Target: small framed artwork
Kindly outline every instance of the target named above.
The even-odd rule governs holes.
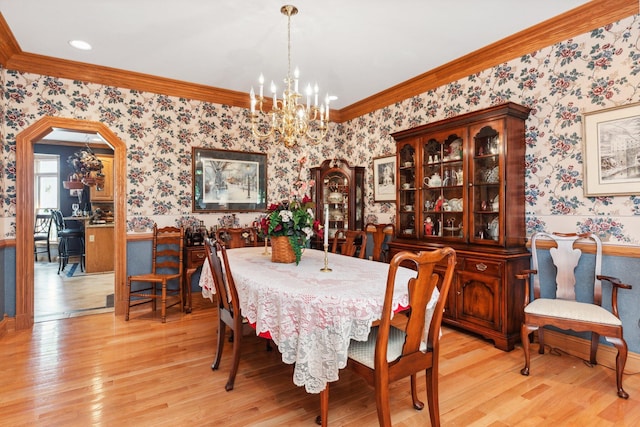
[[[373,159],[374,199],[375,202],[396,201],[396,155],[391,156],[379,157]]]
[[[192,212],[240,211],[266,211],[267,155],[260,153],[245,152],[199,148],[193,147],[192,152]]]
[[[588,197],[619,195],[640,195],[640,103],[627,105],[583,114],[583,148],[584,194]]]

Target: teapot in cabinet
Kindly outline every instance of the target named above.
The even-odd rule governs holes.
[[[435,173],[430,177],[425,177],[423,181],[424,181],[424,184],[430,187],[441,187],[442,185],[442,179],[440,175],[436,173]]]

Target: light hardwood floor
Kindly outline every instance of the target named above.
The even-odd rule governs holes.
[[[220,370],[211,371],[217,324],[216,311],[211,303],[195,293],[193,313],[181,313],[177,307],[169,308],[166,325],[150,312],[150,306],[139,306],[129,322],[110,313],[37,323],[32,330],[8,333],[0,342],[0,425],[15,426],[303,426],[312,426],[319,411],[319,398],[292,384],[292,367],[283,363],[278,351],[266,352],[263,339],[245,337],[235,389],[227,393],[224,389],[230,365],[231,343],[226,342]],[[523,377],[519,372],[524,363],[520,346],[508,353],[477,337],[443,327],[440,361],[440,405],[442,426],[640,426],[640,376],[625,375],[625,388],[630,394],[629,401],[616,397],[614,371],[601,366],[589,367],[581,360],[565,354],[539,356],[533,344],[531,377]],[[347,370],[342,370],[339,381],[331,384],[329,425],[361,427],[377,425],[374,393],[362,379]],[[395,426],[429,426],[428,410],[417,411],[412,408],[408,379],[392,385],[392,420]],[[425,399],[424,375],[419,375],[420,396]]]
[[[40,322],[71,317],[83,316],[108,312],[113,312],[113,307],[107,307],[107,295],[114,294],[114,273],[96,274],[84,274],[78,267],[70,278],[67,274],[71,269],[71,264],[67,265],[64,271],[57,275],[58,264],[54,257],[53,262],[48,262],[41,254],[38,261],[34,265],[34,311],[35,322]]]

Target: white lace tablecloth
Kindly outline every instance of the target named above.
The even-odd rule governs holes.
[[[284,363],[295,364],[293,382],[299,386],[304,386],[308,393],[318,393],[325,389],[326,383],[338,380],[338,371],[346,366],[348,348],[351,339],[362,341],[366,340],[373,322],[381,317],[388,270],[388,264],[328,253],[328,263],[333,272],[321,272],[324,262],[324,251],[306,249],[299,265],[291,264],[273,263],[270,256],[261,255],[265,248],[253,247],[227,250],[231,270],[236,284],[243,316],[255,325],[257,333],[268,332],[281,353]],[[402,267],[398,272],[393,304],[394,311],[409,304],[406,285],[409,278],[416,275],[415,271]],[[214,291],[211,272],[206,262],[199,282],[205,298],[211,298]],[[436,289],[429,305],[434,306],[438,297]],[[428,321],[433,313],[430,309]]]

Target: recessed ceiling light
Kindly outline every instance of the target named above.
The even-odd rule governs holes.
[[[82,50],[91,50],[92,46],[87,42],[80,40],[72,40],[68,43],[73,47]]]

